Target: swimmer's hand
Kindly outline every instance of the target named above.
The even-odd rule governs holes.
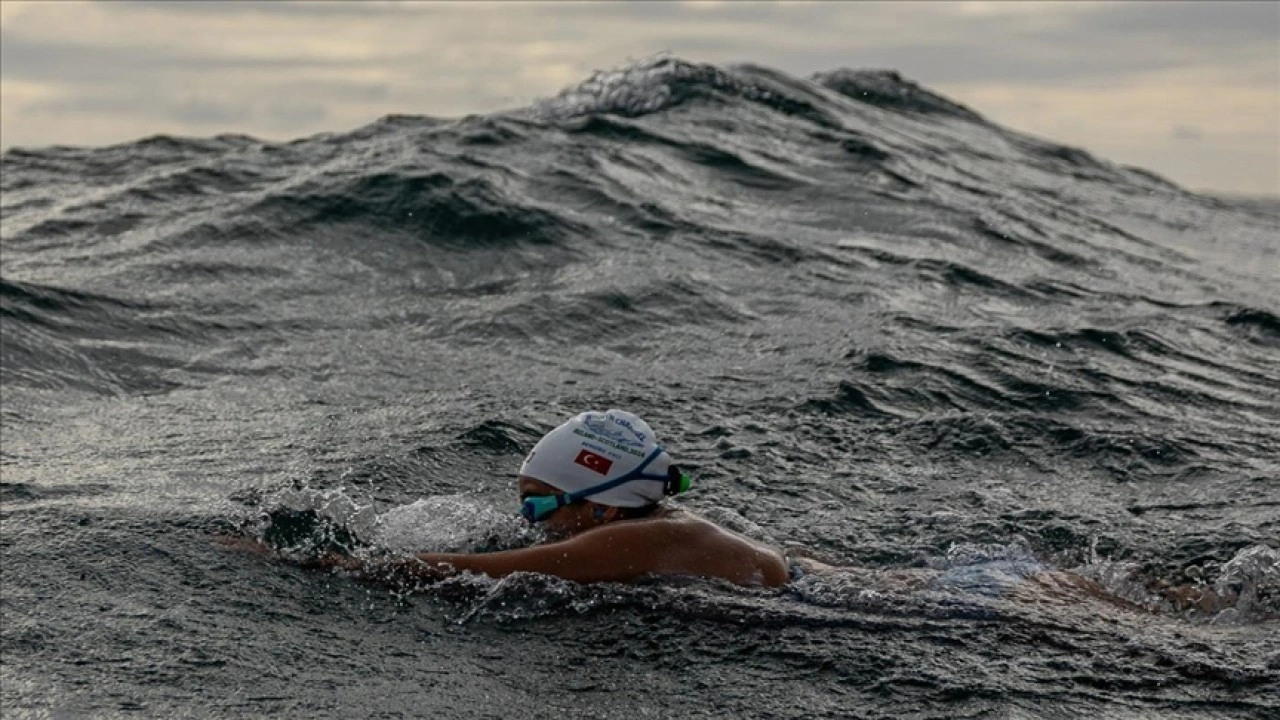
[[[414,586],[437,581],[458,573],[453,564],[425,553],[403,557],[382,557],[366,558],[333,552],[328,552],[318,555],[299,556],[286,553],[256,538],[226,535],[215,536],[216,542],[230,549],[252,555],[283,560],[307,569],[342,572],[356,579],[382,583],[398,587]]]
[[[339,572],[358,580],[372,582],[403,590],[409,590],[438,581],[455,574],[456,570],[451,564],[430,562],[421,556],[365,558],[334,553],[326,553],[322,555],[303,558],[297,563],[304,568]]]
[[[334,553],[327,553],[322,556],[301,558],[287,554],[279,548],[269,544],[260,539],[242,536],[224,535],[218,535],[213,538],[217,543],[229,549],[251,555],[293,561],[304,567],[326,568],[337,566],[340,558],[345,557]]]
[[[432,560],[430,554],[423,554],[398,557],[389,557],[366,560],[348,557],[339,561],[339,566],[357,578],[395,585],[417,585],[439,581],[456,574],[457,570],[451,563]]]

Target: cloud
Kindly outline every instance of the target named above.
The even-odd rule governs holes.
[[[1189,143],[1151,127],[1202,129],[1205,147],[1256,136],[1258,158],[1276,157],[1277,90],[1280,86],[1280,16],[1270,3],[963,2],[959,3],[642,3],[147,2],[21,3],[0,2],[0,144],[103,143],[163,132],[186,134],[240,132],[279,139],[352,128],[393,112],[451,116],[509,108],[546,97],[598,70],[665,49],[685,59],[719,63],[748,62],[799,75],[839,67],[888,67],[1016,128],[1124,156],[1161,157],[1148,142]],[[1153,168],[1196,185],[1224,182],[1219,175],[1197,184],[1195,166]]]
[[[1172,130],[1172,135],[1174,139],[1181,140],[1202,140],[1204,137],[1204,132],[1200,129],[1196,127],[1184,125],[1175,125]]]
[[[326,107],[320,104],[312,103],[295,104],[291,103],[273,103],[265,107],[265,116],[275,128],[289,128],[301,126],[313,127],[318,126],[328,119],[329,113]]]
[[[241,104],[229,103],[193,98],[175,103],[167,110],[173,119],[183,123],[206,126],[212,125],[233,126],[244,122],[252,116],[248,108]]]
[[[1260,42],[1274,46],[1280,27],[1280,12],[1273,3],[1247,1],[1219,2],[1169,2],[1111,3],[1085,28],[1104,34],[1124,38],[1157,37],[1171,42],[1196,46]]]
[[[1101,86],[1090,84],[1050,86],[1039,83],[988,83],[943,89],[950,96],[979,111],[994,122],[1090,150],[1107,160],[1149,169],[1195,189],[1215,189],[1228,192],[1280,194],[1280,94],[1270,87],[1248,83],[1230,68],[1203,67],[1193,69],[1171,68]],[[1179,125],[1205,131],[1199,143],[1176,139],[1166,128]]]
[[[286,3],[275,0],[238,0],[234,3],[176,2],[169,0],[111,0],[111,4],[119,8],[142,13],[161,12],[201,17],[220,16],[277,16],[291,18],[307,17],[340,18],[367,17],[371,12],[386,15],[406,15],[414,12],[412,4],[383,0],[363,0],[359,2],[335,2],[331,0],[292,0]]]

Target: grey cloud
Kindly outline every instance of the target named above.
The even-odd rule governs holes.
[[[112,11],[123,12],[145,12],[192,16],[263,15],[291,17],[368,17],[372,14],[402,15],[416,12],[415,3],[394,3],[378,4],[363,2],[283,2],[279,0],[237,0],[233,2],[175,2],[171,0],[97,0],[99,5]]]
[[[1246,39],[1268,42],[1274,46],[1280,33],[1280,5],[1273,2],[1220,2],[1164,2],[1110,3],[1100,8],[1097,13],[1081,14],[1078,28],[1128,37],[1138,34],[1158,35],[1178,41],[1205,41],[1211,38],[1217,43],[1224,41],[1236,43]]]
[[[186,123],[197,125],[229,125],[242,123],[250,118],[252,114],[248,107],[244,105],[200,99],[192,99],[179,102],[167,108],[167,114],[174,119]]]
[[[188,2],[132,0],[98,0],[102,7],[125,13],[158,13],[179,16],[265,16],[303,18],[359,18],[384,17],[424,19],[459,12],[448,3],[412,2],[283,2],[279,0],[237,0],[233,2]],[[531,16],[551,20],[574,16],[590,19],[605,16],[623,19],[646,20],[662,19],[678,16],[689,18],[705,18],[715,14],[738,15],[738,9],[733,6],[748,3],[728,3],[713,10],[702,11],[678,2],[614,2],[555,2],[507,4],[502,13],[526,13]]]
[[[28,109],[34,114],[52,114],[83,113],[100,116],[135,114],[142,105],[143,99],[136,94],[90,92],[69,96],[57,97],[33,102]]]
[[[926,83],[945,83],[962,84],[996,80],[1003,82],[1045,83],[1107,75],[1114,76],[1168,67],[1167,61],[1148,55],[1118,58],[1101,47],[1095,52],[1081,52],[1072,62],[1064,64],[1060,59],[1040,55],[1032,51],[1010,53],[1009,44],[1002,47],[974,44],[949,46],[923,45],[904,45],[877,52],[875,56],[879,64],[901,70],[904,74]]]
[[[329,112],[324,106],[313,103],[274,103],[265,108],[266,117],[273,127],[289,130],[299,127],[315,126],[329,118]]]
[[[176,99],[159,89],[142,87],[120,91],[111,89],[43,100],[32,104],[29,111],[35,114],[84,114],[92,116],[131,116],[143,113],[168,118],[192,125],[211,126],[230,126],[248,123],[260,118],[272,128],[287,132],[295,128],[313,126],[331,116],[329,110],[312,98],[341,98],[348,101],[380,100],[387,97],[386,87],[358,88],[356,93],[338,91],[333,83],[316,87],[308,87],[305,97],[300,93],[272,95],[269,103],[195,97]]]
[[[100,3],[111,11],[166,15],[176,18],[188,18],[239,16],[248,19],[255,16],[294,19],[340,20],[346,18],[363,21],[386,20],[402,23],[424,23],[458,17],[463,12],[476,12],[476,20],[483,23],[485,6],[499,3],[472,3],[476,9],[461,11],[452,5],[460,6],[465,3],[406,2],[383,3],[359,2],[341,0],[303,3],[280,0],[238,0],[219,2],[190,2],[167,0],[163,2],[128,1]],[[582,22],[561,22],[567,20],[593,21],[603,16],[624,16],[633,12],[632,6],[677,6],[671,3],[625,2],[592,3],[556,2],[544,4],[532,3],[510,5],[507,13],[528,12],[530,26],[536,26],[541,40],[581,40],[584,35]],[[653,12],[645,12],[646,17],[653,17]]]
[[[1191,126],[1179,125],[1173,128],[1172,133],[1173,138],[1179,140],[1200,140],[1205,137],[1204,133],[1200,128]]]
[[[177,37],[213,26],[282,36],[267,50],[296,53],[293,57],[256,58],[211,47],[149,47],[119,36],[69,41],[48,18],[25,25],[20,11],[0,29],[0,60],[6,82],[44,86],[24,94],[20,111],[5,116],[13,137],[54,137],[38,127],[52,119],[111,115],[111,128],[139,127],[139,135],[181,117],[198,133],[212,127],[289,135],[373,118],[376,113],[403,112],[457,115],[525,103],[557,92],[548,82],[572,83],[592,73],[667,49],[678,57],[726,65],[739,62],[774,68],[798,77],[841,67],[895,69],[926,86],[958,93],[992,84],[1034,87],[1044,103],[1053,103],[1053,90],[1072,85],[1078,89],[1150,82],[1143,75],[1158,73],[1199,86],[1226,76],[1236,97],[1257,98],[1280,87],[1280,7],[1274,3],[1106,3],[1084,7],[1062,5],[974,14],[957,13],[955,6],[923,3],[732,3],[698,8],[672,3],[447,4],[109,2],[95,9],[111,15],[110,26]],[[1164,120],[1159,159],[1176,150],[1201,175],[1204,154],[1224,141],[1208,107],[1205,113]],[[343,52],[357,58],[328,58],[323,44],[287,51],[301,30],[343,41]],[[1268,106],[1249,111],[1254,120],[1270,118]],[[1098,127],[1106,127],[1107,107],[1098,107]],[[342,37],[358,25],[359,37]]]
[[[7,78],[38,81],[81,82],[96,82],[116,79],[127,80],[179,71],[214,71],[219,70],[333,68],[349,69],[366,66],[378,67],[403,59],[391,56],[359,61],[341,60],[323,60],[310,57],[282,58],[245,58],[228,55],[212,55],[150,48],[52,42],[36,42],[0,27],[0,60]]]
[[[651,40],[650,53],[670,49],[679,55],[734,54],[738,60],[760,62],[762,53],[772,55],[788,71],[800,74],[846,66],[894,67],[928,82],[972,82],[997,78],[1035,81],[1136,73],[1189,61],[1239,62],[1262,51],[1277,54],[1278,6],[1272,3],[1231,2],[1113,3],[1059,14],[1059,26],[1033,32],[1020,14],[929,16],[911,6],[891,6],[887,11],[902,22],[899,44],[868,49],[838,41],[843,28],[853,37],[860,22],[887,10],[857,3],[731,3],[700,9],[677,3],[649,2],[612,3],[563,3],[533,6],[515,5],[502,12],[525,14],[539,41],[591,42],[609,22],[635,22],[634,36]],[[179,15],[240,13],[306,17],[353,16],[364,18],[393,16],[399,22],[429,23],[438,18],[456,22],[475,11],[475,22],[484,22],[486,5],[465,9],[452,6],[401,4],[235,2],[231,3],[121,3],[117,5]],[[937,29],[944,23],[949,33],[944,47],[913,40],[912,26]],[[1043,51],[1047,47],[1070,49],[1071,57],[1047,57]],[[798,38],[811,38],[807,48],[781,52]],[[315,63],[302,59],[292,65]]]
[[[385,101],[392,97],[392,89],[384,83],[310,79],[303,81],[291,81],[281,80],[256,83],[254,87],[260,89],[264,98],[272,100],[277,105],[304,101],[310,97],[321,97],[335,104],[358,102],[363,103],[373,103]]]
[[[84,112],[100,114],[128,115],[157,110],[170,118],[202,124],[243,120],[251,114],[244,108],[262,104],[258,98],[247,98],[238,108],[199,96],[206,91],[200,77],[225,78],[229,71],[268,70],[281,79],[254,83],[272,92],[268,98],[278,102],[281,97],[322,97],[334,103],[384,101],[392,94],[386,83],[319,79],[289,81],[289,70],[324,68],[344,70],[361,67],[363,63],[307,59],[249,59],[230,56],[213,56],[136,47],[128,48],[66,43],[38,43],[0,28],[0,61],[6,79],[50,82],[69,94],[31,104],[33,112]],[[381,67],[403,61],[402,57],[364,61],[364,65]],[[174,93],[194,100],[175,104]],[[268,113],[275,117],[283,117],[283,113]],[[316,116],[314,111],[298,115]]]
[[[141,110],[184,123],[195,125],[225,125],[246,122],[252,115],[250,107],[244,104],[198,98],[176,100],[161,93],[150,93],[140,90],[125,92],[99,92],[53,98],[32,104],[30,111],[39,114],[84,114],[90,116],[129,116],[137,114]]]
[[[1061,15],[1062,26],[1032,33],[1017,15],[949,17],[946,44],[922,43],[904,26],[899,43],[866,49],[838,39],[879,9],[858,4],[818,3],[807,5],[733,3],[702,10],[669,3],[564,4],[541,7],[529,16],[540,41],[572,39],[605,54],[604,20],[634,20],[636,36],[651,41],[648,53],[668,49],[681,56],[715,56],[721,59],[769,64],[799,75],[842,67],[892,67],[924,83],[972,83],[987,80],[1036,82],[1124,75],[1195,62],[1236,65],[1242,71],[1280,78],[1277,61],[1260,70],[1253,69],[1280,52],[1272,25],[1277,6],[1267,3],[1233,3],[1111,4]],[[312,57],[264,59],[128,48],[35,42],[0,28],[0,52],[6,76],[18,79],[93,82],[179,71],[380,67],[423,63],[430,50],[358,60],[325,60]],[[463,10],[449,6],[397,5],[250,3],[109,3],[108,7],[190,16],[235,13],[262,13],[303,16],[394,15],[397,22],[430,23],[434,13],[457,23]],[[926,17],[894,5],[890,11],[907,21]],[[470,9],[480,21],[488,5]],[[795,43],[796,36],[807,34],[812,42]]]
[[[1057,25],[1039,26],[1020,15],[957,15],[946,18],[946,40],[936,43],[919,41],[918,37],[935,37],[941,21],[895,5],[892,10],[901,19],[903,31],[869,48],[852,41],[840,42],[843,32],[854,38],[860,18],[872,16],[877,9],[856,3],[818,3],[807,5],[733,3],[702,11],[678,11],[667,3],[640,3],[651,8],[635,15],[646,20],[662,12],[685,19],[697,18],[697,25],[652,26],[653,50],[670,49],[678,56],[716,57],[721,61],[741,61],[768,64],[798,75],[841,67],[880,67],[897,69],[923,83],[1050,82],[1119,77],[1192,64],[1226,67],[1280,81],[1280,44],[1268,15],[1280,6],[1264,3],[1113,3],[1060,14]],[[912,33],[912,24],[918,21],[921,32]],[[706,32],[690,33],[690,26]]]
[[[846,67],[858,69],[893,69],[914,80],[926,84],[966,84],[994,80],[1005,82],[1059,82],[1067,79],[1119,74],[1118,67],[1129,73],[1160,69],[1169,66],[1166,60],[1150,54],[1119,60],[1101,49],[1086,53],[1067,67],[1059,60],[1030,53],[1015,53],[1016,61],[1010,59],[1008,45],[997,47],[981,43],[948,45],[906,44],[892,47],[867,49],[857,48],[837,53],[821,47],[800,50],[764,50],[752,58],[742,54],[740,43],[726,40],[708,42],[697,48],[676,48],[676,55],[701,53],[716,55],[727,61],[741,61],[773,66],[799,76],[808,76],[811,72]]]

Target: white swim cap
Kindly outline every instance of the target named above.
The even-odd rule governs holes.
[[[614,507],[641,507],[658,502],[664,495],[665,482],[671,465],[671,458],[658,445],[652,429],[636,415],[615,409],[604,412],[584,412],[551,431],[538,442],[522,464],[519,474],[545,483],[567,493],[579,492],[631,475],[637,476],[618,485],[584,497],[594,502]]]

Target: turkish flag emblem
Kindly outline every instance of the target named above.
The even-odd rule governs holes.
[[[574,462],[602,475],[606,475],[609,471],[612,464],[612,460],[584,449],[579,452]]]

